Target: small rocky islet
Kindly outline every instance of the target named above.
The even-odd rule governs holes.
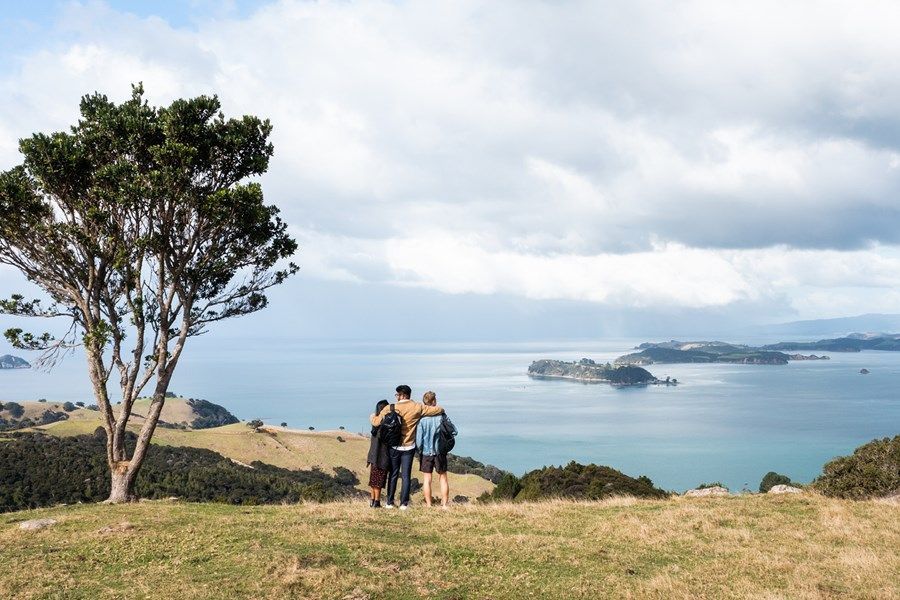
[[[609,363],[602,364],[586,358],[571,362],[547,359],[536,360],[528,367],[528,375],[533,378],[544,379],[568,379],[586,383],[606,383],[616,386],[655,385],[677,385],[677,380],[668,378],[661,380],[642,367],[630,365],[613,365]]]
[[[10,355],[2,355],[0,358],[0,369],[25,369],[32,368],[30,364],[22,358]]]

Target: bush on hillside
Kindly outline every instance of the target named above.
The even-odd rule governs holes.
[[[759,486],[759,493],[767,493],[770,489],[776,485],[792,485],[791,479],[787,476],[770,471],[763,478]]]
[[[80,401],[79,402],[75,402],[75,405],[78,407],[84,408],[85,407],[85,403]]]
[[[721,487],[725,489],[729,489],[725,485],[720,482],[716,481],[717,482],[712,482],[702,483],[694,489],[704,489],[716,487]]]
[[[503,477],[490,495],[486,495],[480,500],[493,500],[512,499],[517,501],[562,498],[585,500],[595,500],[618,495],[648,498],[667,498],[668,493],[649,484],[644,480],[635,479],[609,467],[592,464],[582,465],[573,461],[564,467],[547,467],[529,472],[519,479],[510,474]]]
[[[835,458],[823,466],[823,474],[813,482],[813,487],[827,496],[854,499],[865,499],[885,496],[900,490],[900,435],[893,438],[876,439],[856,449],[852,455]]]
[[[461,456],[457,456],[453,454],[448,454],[448,472],[458,474],[473,474],[488,480],[497,485],[504,476],[509,473],[492,465],[487,465],[476,460],[470,457]]]
[[[39,424],[44,425],[68,419],[69,415],[64,412],[60,412],[49,410],[45,410],[42,414],[40,419]]]
[[[65,402],[62,406],[63,410],[67,412],[71,412],[75,410],[76,406],[71,402]]]
[[[255,419],[248,422],[247,426],[254,429],[255,430],[259,430],[264,424],[261,420],[257,419]]]
[[[197,416],[194,419],[189,425],[194,429],[203,429],[217,427],[237,423],[240,421],[224,407],[202,399],[190,399],[186,402]]]
[[[183,447],[151,445],[136,483],[136,492],[143,498],[162,498],[176,496],[189,501],[208,501],[235,504],[258,504],[296,502],[301,500],[324,501],[357,496],[357,478],[350,470],[338,468],[333,476],[316,469],[309,471],[285,469],[259,462],[252,463],[248,469],[210,450]],[[106,435],[101,427],[92,435],[59,438],[42,434],[12,434],[12,439],[0,445],[0,512],[26,509],[63,503],[94,502],[106,499],[109,493],[109,473],[106,461]],[[137,436],[128,433],[127,445],[131,452]]]
[[[23,415],[25,411],[23,406],[15,402],[8,402],[1,407],[9,412],[11,417],[14,419],[19,419]]]
[[[511,473],[506,473],[496,485],[492,492],[485,492],[479,500],[514,500],[521,490],[521,485],[518,478]]]

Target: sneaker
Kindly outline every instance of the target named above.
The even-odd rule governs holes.
[[[402,511],[408,510],[409,506],[405,504],[401,504],[399,508]]]
[[[374,501],[372,505],[372,508],[382,508],[380,501]]]
[[[394,509],[395,507],[393,504],[389,503],[384,506],[385,509]]]
[[[375,506],[375,501],[374,499],[370,499],[370,508]]]

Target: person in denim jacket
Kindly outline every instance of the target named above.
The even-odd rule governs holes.
[[[447,510],[449,501],[449,483],[447,469],[447,453],[438,453],[437,440],[442,422],[446,415],[433,416],[424,417],[419,421],[416,434],[416,445],[420,458],[420,470],[423,474],[423,489],[426,506],[432,506],[431,488],[433,472],[437,472],[439,476],[441,495],[441,507]],[[429,391],[423,395],[423,403],[430,407],[436,405],[436,393]],[[450,422],[453,436],[457,435],[457,429]]]

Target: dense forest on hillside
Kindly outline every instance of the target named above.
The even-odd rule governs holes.
[[[176,496],[184,500],[222,502],[232,504],[259,504],[293,502],[302,500],[325,501],[358,495],[356,475],[339,466],[333,475],[317,470],[290,470],[256,462],[244,467],[210,450],[182,447],[151,445],[144,465],[137,480],[136,491],[140,497],[155,499]],[[99,429],[92,435],[59,438],[39,433],[10,433],[0,444],[0,513],[57,504],[102,501],[109,495],[110,478],[106,462],[105,431]],[[133,446],[137,437],[131,434],[127,443]]]

